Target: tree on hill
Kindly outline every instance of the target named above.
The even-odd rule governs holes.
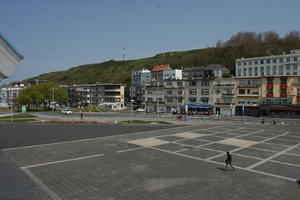
[[[24,105],[28,105],[29,107],[33,106],[37,107],[36,108],[40,106],[44,108],[49,107],[53,99],[60,104],[65,103],[68,99],[67,92],[56,83],[50,82],[46,82],[48,83],[41,83],[41,84],[28,87],[22,90],[20,94],[16,100],[17,103]]]

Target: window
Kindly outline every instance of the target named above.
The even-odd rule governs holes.
[[[294,62],[297,62],[297,57],[294,57],[293,61],[294,59]]]
[[[252,104],[258,104],[258,101],[256,100],[252,100]]]
[[[239,94],[245,94],[245,89],[239,89]]]
[[[189,95],[197,95],[197,90],[195,89],[190,89],[189,91]]]
[[[264,76],[264,67],[260,67],[260,70],[261,76]]]
[[[269,76],[270,74],[270,66],[267,66],[266,69],[266,75]]]
[[[183,95],[182,90],[178,90],[178,95],[182,95],[182,93]]]
[[[264,60],[262,60],[261,59],[260,64],[264,64]]]
[[[174,102],[173,101],[173,99],[171,98],[167,98],[167,102],[170,103]]]
[[[267,84],[273,84],[273,79],[268,79],[267,82]]]
[[[290,62],[290,58],[286,58],[286,62]]]
[[[274,74],[272,75],[275,75],[277,74],[277,68],[275,64],[273,67],[272,73]]]
[[[273,63],[277,63],[277,59],[273,59],[272,61]]]
[[[237,66],[241,66],[241,62],[237,62]]]
[[[300,96],[300,89],[298,87],[297,92],[297,96]]]
[[[173,94],[172,90],[167,90],[167,95],[172,95]]]
[[[281,63],[283,63],[283,58],[280,58],[279,61]]]
[[[246,73],[247,69],[245,68],[243,68],[243,76],[246,76]]]
[[[283,75],[283,65],[280,65],[279,68],[279,75]]]
[[[248,64],[251,65],[252,65],[252,61],[249,61]]]
[[[254,86],[259,86],[260,85],[260,81],[258,80],[251,80],[251,85]]]
[[[249,76],[252,76],[252,67],[250,67],[249,70]]]
[[[177,82],[177,86],[182,86],[182,82]]]
[[[247,85],[247,81],[245,80],[240,80],[239,84],[240,82],[240,86],[246,86]]]
[[[273,89],[267,89],[267,94],[273,94]]]
[[[189,102],[194,103],[196,102],[196,97],[189,97]]]
[[[209,94],[209,90],[207,89],[202,89],[202,95],[208,95]]]
[[[256,95],[260,94],[259,93],[259,90],[255,89],[254,88],[251,92],[251,94]]]
[[[239,100],[239,102],[237,103],[241,104],[245,104],[245,101],[243,100]]]
[[[169,82],[168,80],[167,85],[168,86],[172,86],[172,82]]]
[[[205,80],[202,81],[202,86],[209,86],[209,81]]]
[[[237,76],[239,76],[240,78],[241,74],[241,69],[239,67],[238,70]]]
[[[153,98],[149,97],[148,100],[148,102],[153,102]]]
[[[281,84],[287,84],[287,79],[283,78],[282,80],[281,78]]]
[[[255,64],[256,65],[258,65],[258,61],[256,59]]]
[[[246,66],[247,64],[246,60],[244,63],[243,61],[243,65]]]
[[[287,89],[281,89],[280,92],[281,90],[281,94],[286,94],[287,93]]]
[[[254,70],[254,76],[258,76],[258,67],[255,67]]]
[[[270,59],[267,59],[266,62],[268,64],[270,64]]]
[[[197,86],[196,81],[190,81],[189,84],[191,86]]]

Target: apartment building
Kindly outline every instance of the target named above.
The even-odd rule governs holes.
[[[234,115],[235,113],[235,104],[234,97],[235,93],[236,82],[235,78],[217,78],[213,81],[212,90],[213,94],[212,96],[213,100],[212,100],[215,106],[216,112],[222,115]]]
[[[107,107],[113,109],[120,109],[124,107],[124,85],[120,84],[83,84],[79,85],[65,86],[60,86],[63,88],[67,91],[69,99],[69,102],[72,107],[89,106],[100,106]]]
[[[132,85],[130,87],[130,95],[135,104],[139,106],[141,105],[143,96],[143,84],[144,86],[147,82],[151,81],[151,73],[149,70],[143,69],[142,70],[134,71],[132,72],[131,77],[131,81]]]
[[[16,98],[18,97],[20,93],[25,87],[26,86],[22,83],[14,83],[9,86],[0,88],[0,107],[6,107],[10,105],[10,104],[15,102]]]
[[[242,114],[243,106],[246,115],[262,115],[260,114],[271,116],[284,116],[299,115],[300,92],[299,88],[300,68],[300,50],[292,50],[289,54],[275,55],[262,57],[248,58],[241,58],[236,60],[236,79],[237,83],[236,94],[236,108],[237,114]]]

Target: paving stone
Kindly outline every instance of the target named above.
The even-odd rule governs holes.
[[[297,144],[300,142],[295,141],[291,141],[276,139],[272,139],[264,141],[267,143],[279,144],[292,146]]]
[[[210,141],[213,142],[222,140],[225,138],[214,136],[204,136],[198,139]]]
[[[238,137],[238,139],[248,140],[255,141],[261,141],[267,139],[265,138],[259,137],[248,135],[246,136]]]
[[[243,156],[237,155],[236,156],[233,152],[232,155],[232,164],[233,166],[237,166],[245,168],[254,164],[260,161],[261,160],[256,159]],[[226,155],[225,154],[221,156],[214,159],[212,160],[219,162],[221,162],[225,163],[226,157]]]
[[[128,143],[140,146],[147,147],[157,146],[162,144],[166,144],[169,142],[158,139],[154,138],[146,138],[144,139],[140,139],[128,141]]]
[[[229,132],[225,132],[227,133],[222,133],[214,134],[214,136],[222,137],[226,138],[230,138],[235,137],[240,135],[240,134]]]
[[[299,169],[300,167],[300,154],[299,156],[284,154],[282,154],[272,159],[273,160],[284,162],[290,163],[293,164],[299,165]]]
[[[195,157],[205,159],[220,154],[219,152],[213,151],[208,150],[200,148],[194,148],[196,149],[187,150],[179,153],[182,154]]]
[[[254,168],[256,170],[265,172],[269,173],[286,177],[292,178],[298,180],[299,180],[300,174],[300,172],[299,167],[292,166],[284,164],[272,162],[270,161],[271,162],[262,163],[264,164],[258,166]]]
[[[279,137],[276,138],[278,139],[288,140],[300,142],[300,137],[286,136],[281,136]]]
[[[267,158],[275,154],[274,152],[265,151],[261,150],[248,148],[244,148],[244,149],[239,150],[234,153],[239,154],[247,156],[251,156],[263,159]]]
[[[294,148],[288,151],[288,153],[299,154],[300,156],[300,147],[296,148]]]
[[[286,146],[275,144],[259,143],[257,144],[256,144],[250,147],[263,149],[267,150],[276,151],[281,151],[286,149],[290,147]]]
[[[156,148],[169,151],[173,152],[181,150],[188,149],[188,147],[183,145],[175,144],[171,143],[167,143],[169,144],[165,144],[156,146],[154,147]]]
[[[165,136],[161,137],[158,137],[158,139],[167,141],[171,141],[182,140],[182,137],[172,136]]]
[[[287,134],[287,136],[291,136],[299,138],[300,137],[300,133],[298,132],[291,132]]]
[[[178,143],[190,145],[195,146],[197,146],[209,143],[208,141],[204,141],[197,139],[187,139],[189,140],[185,140],[177,142]]]
[[[210,134],[214,134],[215,132],[214,131],[204,130],[198,130],[194,131],[190,131],[194,133],[205,134],[203,135]]]
[[[205,136],[205,134],[201,134],[188,132],[181,132],[183,133],[178,133],[174,134],[174,136],[188,139],[191,139],[200,137]]]
[[[228,138],[217,142],[217,143],[230,145],[242,147],[248,147],[253,145],[257,143],[258,142],[247,140],[245,140],[237,138]]]
[[[203,147],[214,150],[222,151],[226,152],[227,151],[231,151],[240,147],[237,146],[229,145],[217,143],[213,143],[215,144],[204,145]]]

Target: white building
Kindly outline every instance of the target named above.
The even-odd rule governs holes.
[[[9,77],[14,69],[15,69],[16,65],[24,58],[14,46],[0,33],[0,82],[4,79]]]
[[[163,80],[181,80],[182,78],[182,70],[176,69],[166,69],[168,70],[164,70],[163,73]]]
[[[279,77],[280,76],[300,76],[300,50],[292,50],[290,54],[275,55],[262,57],[246,58],[236,59],[236,78],[245,78],[271,76]]]
[[[25,88],[24,84],[20,84],[22,83],[18,84],[13,84],[12,86],[4,87],[0,88],[0,107],[7,107],[9,104],[14,103],[15,99],[19,96],[20,92]]]

